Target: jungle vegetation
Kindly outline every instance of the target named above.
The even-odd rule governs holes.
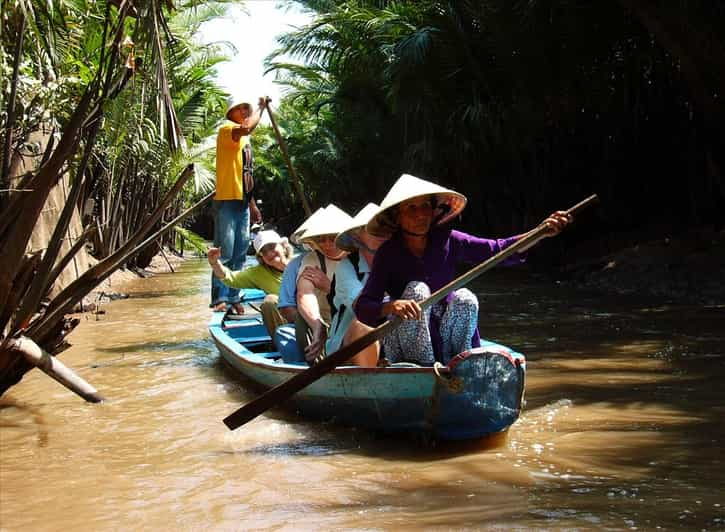
[[[460,225],[479,234],[503,235],[531,227],[552,209],[565,208],[595,191],[602,199],[596,215],[600,254],[626,242],[615,236],[656,229],[662,234],[698,224],[721,228],[725,219],[725,136],[721,128],[725,118],[725,4],[705,0],[592,2],[575,0],[415,0],[298,0],[317,14],[312,23],[280,38],[279,50],[268,58],[268,69],[276,72],[287,90],[281,113],[296,166],[315,207],[333,200],[352,212],[369,201],[380,201],[393,181],[404,172],[431,179],[467,194],[470,201]],[[286,171],[279,160],[260,169],[273,180]],[[280,60],[281,52],[296,59],[292,62]]]
[[[312,23],[279,37],[279,48],[267,58],[267,67],[284,87],[284,98],[272,106],[312,208],[334,202],[352,213],[369,201],[380,201],[393,181],[404,171],[465,192],[470,201],[459,226],[477,234],[506,235],[533,227],[551,209],[565,208],[595,191],[602,199],[584,238],[576,227],[556,243],[559,252],[571,243],[589,244],[593,253],[608,253],[639,232],[661,235],[702,225],[721,230],[725,219],[725,135],[721,134],[725,116],[725,4],[708,0],[596,2],[577,0],[288,0],[314,12]],[[20,356],[8,352],[9,340],[22,334],[53,355],[68,347],[65,338],[78,321],[67,317],[72,306],[115,269],[139,260],[141,247],[154,244],[175,216],[210,198],[213,136],[225,109],[225,94],[214,84],[213,69],[225,57],[218,47],[200,47],[192,38],[202,21],[224,14],[224,4],[151,0],[0,0],[0,248],[0,394],[30,369]],[[303,212],[272,130],[261,125],[253,137],[265,217],[287,233],[303,220]],[[46,251],[26,254],[28,240],[50,189],[63,178],[71,180],[70,198]],[[48,295],[59,269],[79,247],[88,245],[99,263],[54,297]],[[73,206],[81,210],[86,230],[79,245],[62,255],[59,249]],[[28,169],[22,163],[33,156],[38,163]]]

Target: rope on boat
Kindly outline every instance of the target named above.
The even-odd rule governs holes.
[[[437,381],[444,386],[452,393],[457,394],[463,392],[465,387],[462,379],[454,376],[450,373],[447,374],[450,376],[444,376],[441,372],[442,369],[448,367],[436,361],[434,363],[433,368]]]

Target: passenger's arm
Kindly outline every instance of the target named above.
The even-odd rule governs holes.
[[[300,275],[297,285],[297,310],[309,326],[312,331],[312,341],[305,351],[305,357],[308,362],[313,363],[319,356],[326,341],[328,325],[323,321],[313,283]]]
[[[207,258],[215,276],[220,279],[224,279],[226,275],[224,268],[220,262],[221,252],[221,248],[215,247],[210,247],[207,252]]]
[[[313,266],[306,266],[302,272],[301,277],[311,282],[313,286],[324,294],[329,294],[331,287],[331,281],[323,271],[319,267]]]
[[[212,247],[208,249],[207,255],[208,261],[211,266],[215,276],[221,280],[226,285],[235,288],[255,288],[256,284],[254,278],[253,269],[249,269],[236,271],[232,271],[220,262],[221,248]]]
[[[311,328],[315,322],[322,320],[319,305],[313,283],[303,277],[299,277],[297,284],[297,310]]]

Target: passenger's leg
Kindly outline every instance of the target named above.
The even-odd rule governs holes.
[[[275,338],[275,331],[278,326],[287,322],[277,309],[278,296],[273,294],[267,294],[263,302],[260,306],[260,310],[262,315],[263,321],[271,338]]]
[[[400,326],[382,339],[383,350],[386,358],[392,363],[407,361],[429,366],[433,364],[435,360],[433,347],[429,329],[430,309],[426,309],[421,320],[404,320]],[[411,299],[421,302],[430,296],[430,289],[425,283],[414,281],[407,285],[400,299]]]
[[[295,329],[293,324],[287,323],[276,328],[274,342],[284,362],[289,363],[306,363],[304,353],[299,350],[295,337]]]
[[[441,336],[443,343],[442,363],[447,364],[453,356],[471,349],[471,340],[477,326],[478,314],[478,301],[475,295],[469,290],[464,288],[456,290],[441,319]]]
[[[362,350],[352,358],[348,360],[347,364],[365,367],[376,367],[378,361],[380,350],[380,342],[377,341]],[[344,347],[349,344],[367,334],[374,329],[360,322],[356,319],[353,319],[344,335],[341,347]]]

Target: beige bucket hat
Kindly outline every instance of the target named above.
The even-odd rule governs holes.
[[[357,213],[348,226],[341,231],[336,238],[336,247],[342,250],[351,252],[356,250],[358,246],[355,243],[353,237],[353,233],[358,230],[365,227],[373,216],[379,211],[379,206],[374,203],[368,203],[362,210]]]
[[[398,225],[395,215],[395,207],[406,200],[429,195],[434,196],[436,201],[436,218],[435,223],[439,225],[443,224],[458,216],[465,207],[468,199],[462,194],[408,174],[403,174],[396,182],[382,201],[379,211],[371,218],[366,227],[370,234],[381,237],[388,237],[398,229]]]
[[[314,220],[310,219],[305,231],[298,238],[299,242],[309,244],[314,238],[325,235],[336,235],[342,230],[348,227],[352,221],[352,217],[333,204],[329,204],[321,215],[315,218]]]
[[[324,213],[325,209],[324,207],[321,207],[311,215],[294,231],[292,233],[289,238],[292,243],[297,245],[301,244],[299,238],[303,235],[307,228],[310,223],[314,223],[314,219],[318,218]]]

